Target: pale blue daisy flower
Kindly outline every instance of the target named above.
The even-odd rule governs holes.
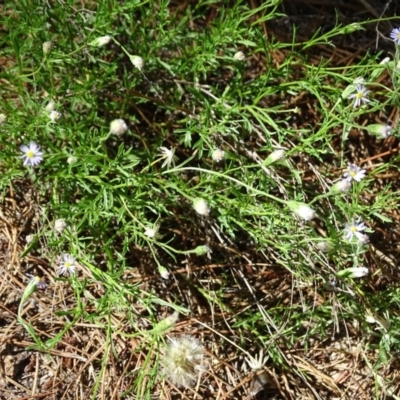
[[[363,104],[370,102],[370,101],[367,97],[367,95],[371,92],[362,84],[357,84],[356,87],[356,93],[349,96],[348,98],[351,99],[355,99],[355,101],[353,107],[358,107]]]
[[[398,45],[400,45],[400,28],[395,28],[391,31],[390,36],[390,38]]]
[[[35,142],[31,141],[28,146],[26,145],[22,145],[21,144],[20,149],[23,153],[24,154],[19,157],[24,160],[23,161],[23,165],[34,166],[38,165],[39,164],[43,161],[43,153],[40,148]]]

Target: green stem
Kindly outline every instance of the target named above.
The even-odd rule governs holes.
[[[250,186],[242,182],[237,179],[227,175],[222,174],[216,171],[207,170],[202,168],[194,167],[187,167],[183,168],[174,168],[166,171],[162,173],[162,175],[170,173],[180,172],[190,170],[198,171],[203,172],[223,178],[229,180],[238,184],[255,193],[269,198],[280,203],[287,205],[288,201],[278,198],[268,193],[261,191]],[[178,191],[188,199],[188,195],[178,190]]]

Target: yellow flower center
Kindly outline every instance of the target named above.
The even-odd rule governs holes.
[[[26,153],[26,156],[29,158],[33,158],[35,155],[34,151],[30,150],[29,149]]]
[[[363,92],[357,92],[356,97],[360,99],[364,98],[363,97]]]
[[[67,261],[66,263],[65,261],[65,268],[67,268],[67,269],[71,267],[71,263]]]
[[[350,230],[354,233],[357,232],[357,227],[355,226],[351,226]]]

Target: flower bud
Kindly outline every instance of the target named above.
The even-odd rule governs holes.
[[[164,319],[163,319],[155,325],[153,330],[159,333],[167,330],[173,327],[177,321],[179,317],[179,313],[178,311],[174,311],[174,313],[173,313]]]
[[[128,126],[127,125],[123,119],[114,119],[110,124],[110,133],[115,135],[119,136],[126,132],[128,130]]]
[[[129,57],[131,62],[137,69],[141,70],[144,64],[144,63],[143,59],[139,56],[134,55]]]
[[[245,58],[245,56],[243,52],[241,51],[239,51],[235,53],[233,57],[236,61],[243,61]]]
[[[55,222],[54,227],[55,231],[60,234],[64,231],[63,230],[67,227],[65,220],[61,219],[57,219]]]
[[[43,43],[42,47],[43,53],[45,56],[49,54],[51,51],[52,47],[52,43],[51,41],[47,41]]]
[[[307,221],[309,221],[315,218],[316,214],[314,210],[306,204],[301,202],[293,201],[288,201],[287,205],[291,210],[292,211],[301,218]]]
[[[159,266],[158,269],[158,271],[161,277],[166,280],[169,279],[170,275],[170,273],[165,267],[161,266]]]
[[[382,64],[388,64],[390,61],[390,57],[386,57],[379,63]]]
[[[33,234],[28,234],[25,238],[25,239],[28,245],[29,244],[35,239],[35,235]]]
[[[276,149],[278,150],[273,151],[266,159],[263,164],[265,165],[263,166],[268,166],[278,161],[282,160],[285,156],[286,153],[285,150],[281,149]]]
[[[331,188],[329,192],[329,193],[334,194],[339,194],[346,193],[350,190],[352,185],[351,183],[351,179],[345,178],[335,183]]]
[[[371,124],[366,127],[367,131],[372,134],[378,137],[379,138],[385,138],[389,137],[392,133],[392,128],[390,125],[378,124]]]
[[[77,157],[73,156],[69,156],[67,160],[67,162],[69,165],[73,164],[77,162]]]
[[[2,113],[0,115],[0,125],[4,123],[6,120],[6,115]]]
[[[207,201],[201,198],[197,198],[193,200],[193,207],[197,213],[204,216],[208,216],[210,212],[210,209],[208,205]]]
[[[50,100],[48,104],[46,105],[45,110],[49,112],[49,113],[53,111],[55,109],[55,105],[56,105],[55,101],[51,100]]]
[[[204,255],[210,252],[210,250],[209,246],[205,245],[201,245],[197,247],[196,247],[192,252],[199,256]]]
[[[331,252],[334,248],[334,246],[331,240],[329,239],[324,239],[326,240],[318,241],[316,244],[317,249],[323,253],[327,253]]]
[[[51,122],[55,122],[60,119],[62,115],[59,111],[55,110],[52,110],[49,114],[49,119],[50,117]]]
[[[107,35],[95,39],[91,42],[90,43],[91,46],[97,47],[101,47],[109,43],[111,39],[111,36]]]
[[[352,23],[343,27],[343,32],[346,34],[352,33],[356,31],[363,30],[364,30],[363,26],[359,23],[355,22],[353,23]]]
[[[341,277],[358,278],[366,276],[369,272],[367,268],[365,267],[354,267],[350,268],[337,272],[337,276]]]

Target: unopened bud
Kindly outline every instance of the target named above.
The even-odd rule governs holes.
[[[109,43],[111,39],[111,36],[107,35],[95,39],[89,44],[92,46],[97,47],[101,47]]]
[[[286,152],[282,149],[278,149],[278,150],[273,151],[266,159],[263,164],[266,166],[268,166],[281,160],[285,157]]]
[[[43,43],[42,47],[44,55],[48,55],[51,51],[52,47],[52,43],[51,41],[47,41]]]
[[[197,213],[204,216],[208,216],[210,212],[210,209],[207,202],[203,199],[201,198],[197,198],[193,200],[193,207]]]
[[[113,120],[110,124],[110,133],[115,135],[119,136],[126,132],[128,130],[128,126],[127,125],[123,119],[115,119],[117,120]]]
[[[133,65],[138,69],[141,70],[144,64],[144,63],[143,59],[139,56],[133,55],[135,56],[130,56],[130,60]]]

